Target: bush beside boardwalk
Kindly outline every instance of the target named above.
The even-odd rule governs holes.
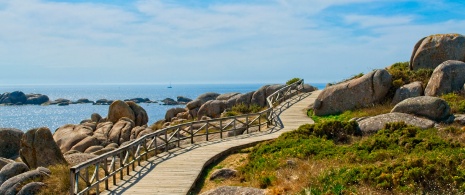
[[[463,162],[465,155],[463,148],[465,144],[465,116],[465,93],[462,80],[465,75],[457,75],[431,78],[432,73],[445,70],[440,64],[450,59],[442,59],[429,67],[423,67],[424,63],[433,56],[418,53],[426,49],[416,45],[412,57],[416,62],[397,63],[386,68],[392,79],[386,94],[372,102],[354,104],[350,107],[336,106],[341,104],[347,106],[347,95],[337,90],[346,90],[361,99],[370,99],[371,94],[366,96],[351,92],[350,88],[364,83],[359,77],[336,84],[325,89],[341,96],[329,94],[323,91],[321,96],[308,113],[318,124],[312,125],[304,125],[295,131],[283,134],[278,139],[258,145],[250,149],[240,151],[247,154],[246,163],[223,168],[231,168],[239,170],[237,176],[228,180],[209,182],[204,186],[221,186],[221,183],[266,189],[269,194],[443,194],[461,194],[465,192],[465,168]],[[441,52],[446,52],[444,56],[465,56],[462,50],[456,52],[453,48],[465,48],[463,40],[459,47],[447,46],[449,42],[441,41],[442,45],[438,46]],[[423,90],[433,83],[447,83],[442,85],[434,84],[438,91],[448,91],[445,93],[435,93],[436,97],[423,97]],[[372,118],[384,116],[383,121],[379,118],[373,121],[378,127],[369,126],[369,131],[357,124]],[[420,46],[423,40],[450,39],[451,34],[433,35],[420,40]],[[335,108],[332,112],[320,112],[322,107]],[[411,82],[415,84],[415,90],[405,90]],[[450,75],[451,69],[435,75]],[[428,52],[435,55],[434,48],[427,48]],[[463,62],[445,63],[454,64],[454,68]],[[361,132],[362,136],[357,135],[351,132]],[[440,80],[453,78],[450,82]],[[393,107],[401,102],[395,110]],[[219,169],[213,165],[212,170]],[[462,37],[460,34],[452,37]],[[430,111],[440,111],[435,114]],[[365,88],[369,92],[375,91]],[[422,101],[427,99],[432,101]]]

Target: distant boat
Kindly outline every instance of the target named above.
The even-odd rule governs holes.
[[[170,84],[167,88],[172,88],[171,83]]]

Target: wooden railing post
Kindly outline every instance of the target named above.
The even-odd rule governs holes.
[[[220,139],[223,139],[223,129],[222,124],[223,120],[220,120]]]
[[[304,89],[304,81],[301,80],[296,83],[284,87],[265,98],[269,108],[266,110],[258,113],[258,118],[249,119],[249,114],[238,116],[215,119],[193,122],[189,124],[180,124],[172,127],[168,127],[147,135],[145,135],[135,140],[129,145],[120,148],[70,168],[70,194],[90,194],[90,187],[95,188],[97,194],[100,193],[99,183],[105,182],[105,189],[109,190],[109,178],[113,177],[113,185],[116,185],[116,181],[118,172],[122,181],[125,168],[128,175],[131,167],[134,172],[136,164],[141,165],[141,159],[148,160],[150,151],[153,150],[155,156],[161,152],[156,139],[164,140],[164,151],[167,152],[170,145],[180,147],[181,143],[180,133],[182,127],[189,126],[191,144],[194,144],[194,136],[205,127],[205,136],[206,141],[210,141],[210,124],[216,129],[219,120],[220,139],[223,139],[223,132],[234,131],[234,136],[237,136],[238,122],[245,125],[245,130],[247,134],[253,133],[250,128],[256,126],[252,125],[258,120],[258,131],[262,131],[262,116],[266,117],[266,127],[268,128],[274,123],[278,124],[278,116],[281,111],[302,98],[301,96],[294,98],[292,97],[299,94]],[[106,175],[100,181],[99,170],[99,166],[103,166]],[[85,189],[79,189],[79,176],[85,183]],[[91,179],[89,179],[89,171],[94,165],[95,171]],[[274,106],[290,99],[292,99],[278,108],[274,108]],[[203,124],[203,126],[194,131],[194,125]],[[113,158],[109,166],[107,158]],[[177,134],[168,136],[168,132]],[[227,125],[222,124],[224,119]],[[117,163],[119,156],[119,169]],[[148,139],[150,144],[147,146]],[[243,121],[245,116],[245,123]],[[231,128],[231,130],[225,130]]]
[[[209,130],[208,132],[209,125],[209,121],[207,121],[206,126],[206,141],[209,141]]]

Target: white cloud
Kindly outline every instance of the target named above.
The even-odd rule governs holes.
[[[217,3],[201,7],[191,7],[161,0],[153,1],[137,1],[128,7],[90,3],[67,3],[47,2],[43,0],[4,0],[0,10],[0,45],[1,67],[12,67],[0,73],[0,82],[8,83],[23,82],[24,77],[30,77],[31,73],[23,70],[33,71],[38,75],[32,78],[47,82],[81,82],[83,77],[88,82],[165,82],[168,77],[176,77],[173,82],[257,81],[272,82],[283,81],[295,75],[314,81],[334,81],[361,72],[365,72],[397,61],[408,60],[413,44],[425,34],[450,31],[463,32],[463,21],[454,21],[435,24],[418,25],[414,23],[416,16],[410,14],[386,16],[351,13],[334,13],[333,15],[347,24],[357,24],[353,25],[322,24],[318,15],[331,6],[365,2],[371,2],[367,0],[320,0],[316,1],[294,0],[281,0],[265,2],[229,3]],[[13,81],[11,75],[16,75],[17,80]]]
[[[372,27],[387,26],[407,25],[411,23],[413,21],[413,17],[411,16],[386,16],[364,15],[355,15],[350,15],[344,16],[344,18],[345,22],[349,24],[357,24],[364,28]]]

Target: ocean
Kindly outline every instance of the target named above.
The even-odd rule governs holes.
[[[84,98],[94,101],[99,99],[120,100],[135,98],[148,98],[153,101],[159,101],[167,98],[171,98],[175,100],[177,96],[182,96],[193,99],[204,93],[209,92],[223,93],[234,92],[245,93],[256,90],[266,84],[180,84],[178,85],[172,85],[172,88],[167,88],[167,85],[28,85],[0,86],[0,93],[17,91],[21,91],[26,94],[35,93],[47,95],[51,100],[55,100],[59,98],[64,98],[73,101]],[[92,113],[98,113],[103,117],[107,117],[109,105],[75,104],[71,104],[68,106],[46,105],[48,106],[34,105],[8,106],[0,106],[0,128],[16,128],[25,131],[35,128],[42,127],[47,127],[53,132],[58,128],[66,124],[79,124],[82,120],[89,119]],[[173,106],[163,105],[159,103],[141,103],[140,105],[146,110],[149,118],[149,125],[163,118],[167,110],[174,107],[185,107],[185,105],[177,105]],[[322,90],[326,84],[320,83],[309,83]]]

